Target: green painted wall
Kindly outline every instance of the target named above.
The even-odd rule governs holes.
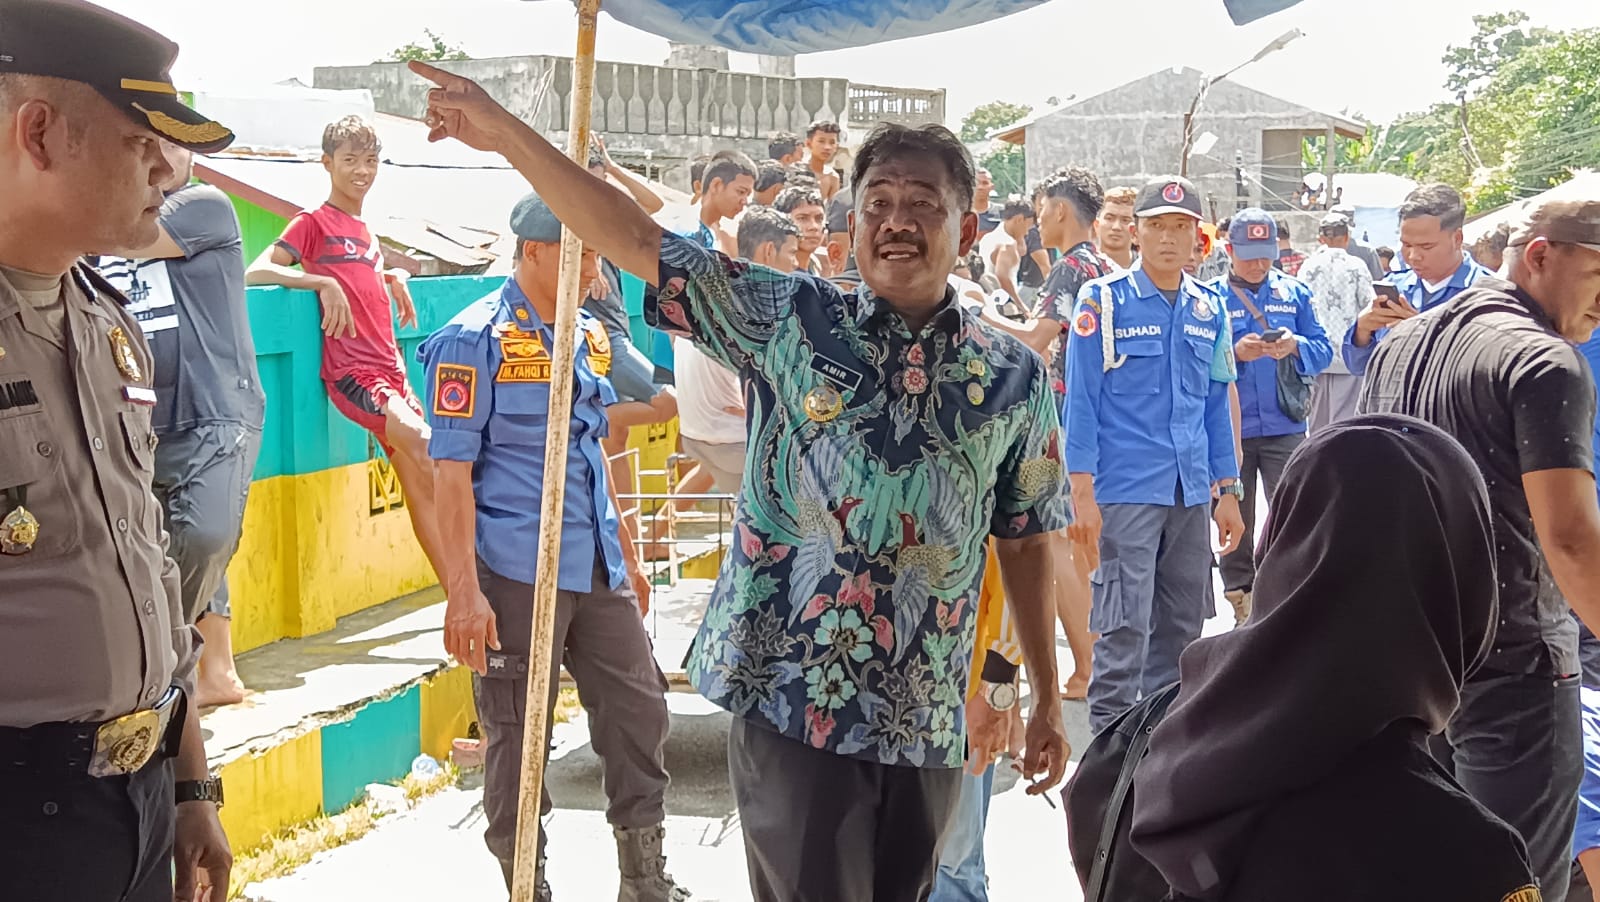
[[[258,480],[281,475],[299,475],[372,459],[376,450],[369,433],[344,418],[328,402],[320,374],[322,342],[319,305],[314,293],[273,287],[255,287],[247,290],[247,301],[263,389],[266,395],[266,417],[262,448],[254,476]],[[416,279],[409,284],[418,313],[418,326],[397,330],[397,339],[408,366],[410,383],[421,399],[426,395],[421,366],[415,359],[417,345],[471,302],[500,289],[505,278],[471,276]]]
[[[230,194],[230,198],[237,214],[241,227],[243,254],[247,265],[258,257],[262,251],[269,247],[280,237],[287,226],[288,220],[249,201]]]

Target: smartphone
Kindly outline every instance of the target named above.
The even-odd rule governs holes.
[[[1287,337],[1289,333],[1288,329],[1280,327],[1269,330],[1261,335],[1261,341],[1271,343],[1279,341]]]
[[[1396,286],[1387,282],[1379,281],[1374,281],[1373,286],[1380,302],[1398,302],[1402,299]]]

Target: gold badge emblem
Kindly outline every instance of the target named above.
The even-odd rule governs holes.
[[[1530,885],[1517,890],[1505,897],[1501,902],[1541,902],[1542,898],[1540,890],[1535,886]]]
[[[824,383],[810,390],[804,398],[804,410],[810,420],[821,423],[833,420],[843,411],[843,399],[839,391],[829,384]]]
[[[108,334],[116,366],[126,379],[132,382],[143,382],[143,376],[137,357],[125,331],[119,326],[113,326]]]
[[[986,372],[986,367],[984,361],[980,358],[973,358],[968,361],[966,366],[968,373],[975,377],[982,378]]]
[[[526,322],[531,317],[525,308],[519,307],[515,309],[515,315],[518,320]]]
[[[968,383],[966,390],[967,399],[975,406],[982,404],[985,397],[985,393],[981,386],[976,383]]]
[[[29,510],[19,505],[13,509],[0,520],[0,554],[19,555],[29,552],[37,540],[40,527],[39,522]]]
[[[1213,312],[1211,307],[1205,298],[1196,298],[1194,305],[1194,313],[1197,319],[1205,320],[1211,318]]]
[[[89,771],[92,776],[101,777],[131,773],[144,767],[159,745],[160,714],[152,708],[135,712],[102,725],[96,733],[95,748]]]

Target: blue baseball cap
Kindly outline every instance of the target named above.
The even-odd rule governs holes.
[[[1259,208],[1247,208],[1234,214],[1227,235],[1233,257],[1239,260],[1275,260],[1279,259],[1278,232],[1275,220],[1265,211]]]
[[[543,200],[535,193],[529,193],[517,202],[510,215],[510,227],[517,238],[532,242],[553,244],[560,243],[562,230],[561,223]]]

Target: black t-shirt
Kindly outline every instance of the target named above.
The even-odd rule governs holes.
[[[1496,538],[1501,621],[1486,671],[1562,676],[1579,673],[1576,627],[1539,546],[1522,482],[1523,473],[1554,469],[1592,470],[1596,389],[1584,355],[1559,335],[1537,305],[1511,283],[1486,277],[1451,301],[1395,326],[1375,351],[1365,377],[1361,410],[1408,414],[1435,424],[1461,442],[1479,466],[1489,489]]]
[[[1025,253],[1020,262],[1017,277],[1019,285],[1034,288],[1042,287],[1045,277],[1035,262],[1032,255],[1036,252],[1043,250],[1042,240],[1037,227],[1031,227],[1025,237]]]
[[[993,231],[1000,226],[1001,221],[996,208],[992,206],[990,208],[982,212],[977,213],[979,227],[978,232],[980,237]]]
[[[1327,779],[1274,805],[1261,816],[1222,902],[1410,902],[1539,902],[1524,845],[1517,833],[1456,785],[1415,738],[1406,737],[1404,727],[1397,727],[1368,743]]]

